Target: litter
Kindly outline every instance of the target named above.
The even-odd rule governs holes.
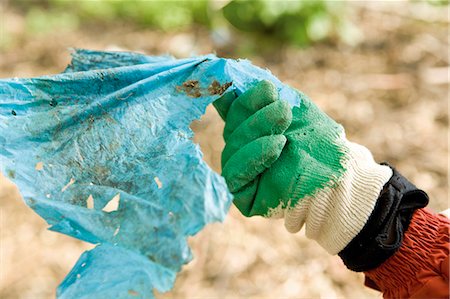
[[[103,52],[76,50],[71,63],[62,74],[29,79],[0,79],[0,170],[16,183],[26,203],[50,224],[49,229],[98,245],[93,249],[84,253],[57,289],[57,298],[153,298],[153,288],[164,293],[172,288],[177,273],[192,257],[186,239],[200,231],[208,223],[223,220],[233,199],[222,177],[211,170],[203,161],[199,147],[192,142],[191,122],[203,114],[207,106],[226,92],[233,91],[240,94],[257,82],[264,79],[272,81],[278,86],[281,98],[293,105],[298,105],[303,95],[284,85],[268,71],[254,66],[247,60],[231,60],[210,55],[181,59],[164,56],[155,57],[123,52]],[[112,198],[116,198],[113,207],[108,206]]]

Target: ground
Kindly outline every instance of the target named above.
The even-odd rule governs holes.
[[[283,81],[305,92],[328,114],[344,125],[349,139],[367,146],[374,154],[377,161],[387,161],[398,168],[404,175],[430,195],[430,207],[436,211],[448,208],[448,103],[449,71],[448,10],[424,9],[410,3],[396,2],[391,4],[363,6],[354,2],[350,15],[363,35],[360,43],[354,46],[342,44],[323,43],[306,49],[281,46],[273,53],[261,55],[257,53],[248,56],[255,64],[269,69]],[[211,225],[190,240],[195,258],[180,274],[172,292],[157,295],[164,298],[380,298],[380,293],[363,287],[363,275],[347,271],[338,257],[329,255],[314,242],[305,238],[303,232],[293,235],[284,230],[282,222],[257,218],[243,218],[234,207],[224,223]],[[15,33],[13,45],[0,51],[0,78],[35,76],[61,72],[70,60],[67,47],[99,49],[126,49],[153,54],[171,53],[179,57],[215,52],[221,55],[236,57],[232,41],[227,46],[214,44],[208,32],[201,29],[168,34],[125,26],[111,26],[107,28],[82,28],[72,31],[57,31],[45,35],[25,33],[23,17],[15,11],[6,9],[3,27]],[[24,204],[16,187],[0,175],[1,237],[1,269],[0,298],[53,298],[56,287],[71,268],[81,253],[93,246],[49,231],[45,222]],[[220,171],[220,153],[223,148],[221,133],[224,124],[211,106],[202,119],[192,124],[205,159],[216,171]]]

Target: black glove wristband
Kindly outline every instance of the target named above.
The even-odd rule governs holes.
[[[338,254],[341,258],[348,269],[359,272],[366,271],[376,268],[396,252],[401,245],[404,233],[407,229],[413,214],[416,209],[425,207],[428,203],[428,197],[426,193],[415,186],[388,164],[393,170],[393,176],[385,185],[381,192],[374,209],[367,222],[359,234]]]

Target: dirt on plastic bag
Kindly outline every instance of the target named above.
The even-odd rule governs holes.
[[[181,59],[164,56],[155,57],[123,52],[99,52],[76,49],[71,63],[63,74],[29,79],[0,79],[0,170],[17,185],[27,205],[48,222],[50,229],[97,245],[94,249],[85,252],[58,288],[58,298],[152,298],[154,288],[162,292],[170,290],[181,267],[192,259],[186,238],[197,233],[208,223],[223,220],[229,209],[232,198],[222,177],[210,169],[203,160],[199,147],[192,142],[191,122],[205,113],[206,107],[224,93],[232,90],[239,95],[259,80],[267,79],[276,84],[282,98],[292,105],[299,105],[302,96],[278,80],[268,71],[253,66],[249,61],[225,59],[210,55]]]

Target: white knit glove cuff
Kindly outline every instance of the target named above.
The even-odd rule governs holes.
[[[307,237],[314,239],[331,254],[337,254],[362,230],[373,210],[376,202],[383,187],[391,177],[393,173],[390,167],[377,164],[374,160],[372,155],[368,149],[358,144],[346,141],[348,152],[344,165],[345,171],[337,185],[319,190],[315,195],[304,198],[294,207],[284,211],[286,229],[291,232],[298,232],[305,223],[306,225],[306,233]]]

